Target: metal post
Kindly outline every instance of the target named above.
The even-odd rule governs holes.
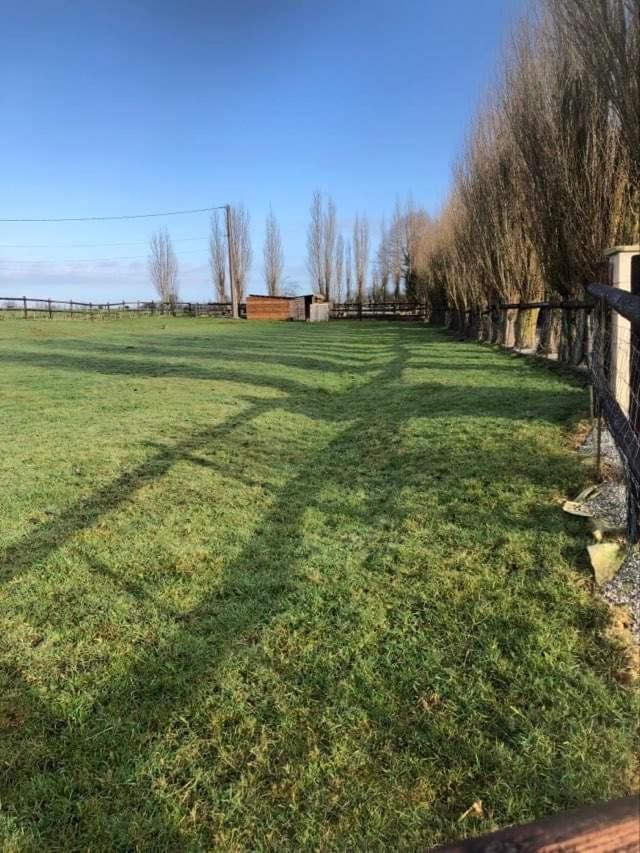
[[[235,282],[232,246],[232,229],[231,206],[225,204],[226,216],[229,272],[232,306],[232,318],[237,319],[239,315],[237,294],[235,286]]]
[[[48,300],[48,311],[49,319],[52,319],[52,305],[50,297]]]
[[[27,300],[26,296],[23,296],[23,313],[24,319],[27,319]]]

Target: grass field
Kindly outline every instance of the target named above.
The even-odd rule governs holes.
[[[133,319],[109,322],[0,320],[0,405],[2,413],[0,476],[0,839],[1,850],[415,850],[631,790],[638,703],[618,678],[623,654],[606,639],[607,610],[593,598],[584,556],[586,528],[560,511],[556,499],[584,486],[588,474],[571,449],[570,429],[586,412],[586,393],[571,378],[475,344],[456,343],[437,330],[408,325],[340,323],[311,326],[194,320]],[[479,798],[484,816],[459,817]]]

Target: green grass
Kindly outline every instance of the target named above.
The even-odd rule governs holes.
[[[587,472],[570,449],[570,425],[586,413],[586,394],[571,378],[425,327],[368,323],[305,325],[133,319],[117,321],[0,321],[0,401],[3,437],[0,476],[0,845],[3,850],[414,850],[631,790],[637,707],[631,690],[618,682],[622,654],[606,638],[607,610],[594,599],[584,558],[585,527],[561,512],[555,499],[585,485]],[[485,817],[458,819],[479,798]]]

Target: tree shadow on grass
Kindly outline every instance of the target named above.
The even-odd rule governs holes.
[[[324,417],[327,402],[310,393],[318,387],[311,382],[307,385],[269,371],[262,374],[246,369],[225,368],[216,363],[209,368],[199,365],[174,362],[164,363],[134,358],[108,358],[104,359],[64,354],[41,355],[23,352],[19,354],[2,354],[2,360],[56,370],[67,370],[77,374],[92,373],[101,375],[152,378],[174,378],[215,382],[233,382],[279,390],[287,394],[298,410],[308,407],[312,416]],[[434,415],[439,411],[443,417],[469,415],[480,418],[501,417],[518,420],[523,418],[522,412],[515,408],[517,383],[507,385],[450,385],[444,380],[440,382],[412,382],[406,397],[408,402],[414,403],[422,395],[429,395],[429,411]],[[523,395],[527,404],[527,417],[556,422],[558,415],[554,412],[549,413],[549,399],[554,396],[566,403],[564,408],[568,410],[583,401],[582,392],[576,388],[574,401],[567,398],[567,389],[560,388],[555,394],[548,389],[526,389]],[[343,399],[345,406],[368,404],[366,397],[352,401],[352,391],[348,388],[335,393]],[[367,388],[375,384],[378,367],[366,372],[373,375],[371,381],[365,379]],[[393,374],[393,381],[401,385],[403,381],[401,368]],[[432,398],[438,393],[442,399],[437,402]],[[485,370],[490,378],[493,367]],[[319,378],[331,372],[321,371]],[[343,416],[350,414],[346,408]],[[403,369],[408,365],[404,360]],[[340,373],[354,371],[334,371]]]
[[[23,720],[17,730],[11,727],[14,761],[4,770],[5,790],[18,822],[32,823],[40,790],[47,790],[47,805],[38,828],[49,844],[59,844],[67,849],[84,849],[98,826],[111,849],[136,847],[166,849],[181,845],[182,833],[172,816],[163,814],[162,801],[148,807],[154,796],[153,790],[131,790],[128,781],[143,774],[145,761],[169,726],[215,690],[215,674],[226,654],[254,643],[261,627],[287,606],[299,581],[299,568],[304,514],[335,462],[325,447],[280,491],[274,506],[260,522],[261,531],[224,570],[223,582],[189,611],[178,615],[162,614],[172,622],[158,646],[136,655],[124,675],[110,682],[106,695],[98,699],[82,727],[54,711],[18,672],[12,674],[10,694],[5,694],[17,710],[11,718]],[[42,561],[74,533],[93,524],[101,514],[117,508],[142,482],[165,475],[174,463],[208,447],[215,440],[282,403],[271,401],[255,405],[211,431],[201,432],[172,447],[160,450],[138,467],[44,525],[4,553],[1,565],[13,573]],[[15,749],[15,737],[30,739],[34,731],[45,732],[47,755],[45,761],[37,747],[35,765],[25,757],[34,751]],[[125,580],[117,587],[146,606],[156,607],[144,591]],[[92,762],[103,731],[112,747],[106,773],[104,754],[99,750],[101,769]],[[231,788],[244,770],[242,763],[225,773],[225,788]],[[113,571],[94,558],[89,558],[95,572],[117,582]],[[82,815],[82,805],[89,801],[102,804],[86,823]],[[131,814],[132,798],[140,812]]]
[[[192,358],[209,359],[213,365],[231,361],[246,364],[262,364],[325,372],[345,373],[364,367],[371,367],[371,357],[344,354],[339,363],[327,357],[329,353],[325,351],[310,355],[310,348],[298,351],[281,346],[276,354],[255,347],[246,349],[237,347],[235,339],[233,349],[223,347],[224,342],[217,339],[196,343],[186,338],[178,339],[173,336],[168,339],[158,339],[155,343],[144,338],[142,343],[132,345],[81,340],[60,340],[60,348],[66,352],[70,350],[85,353],[94,358],[100,354],[116,358],[126,357],[130,360],[138,360],[140,356],[175,359]],[[40,344],[47,347],[47,358],[57,355],[50,352],[50,341]]]
[[[370,381],[325,400],[310,395],[308,389],[276,378],[271,382],[245,372],[243,381],[287,391],[289,398],[254,402],[227,422],[156,451],[140,465],[26,537],[1,558],[4,569],[25,570],[40,563],[75,532],[94,524],[101,514],[115,509],[141,482],[164,476],[178,460],[217,468],[205,455],[213,443],[272,409],[306,410],[309,416],[345,425],[329,443],[314,450],[294,476],[276,494],[257,531],[225,568],[220,582],[186,612],[162,611],[167,624],[163,634],[152,646],[134,650],[126,667],[100,692],[80,724],[59,711],[20,673],[12,673],[11,692],[21,722],[10,730],[12,761],[4,770],[5,804],[18,824],[39,833],[38,839],[45,847],[88,849],[99,838],[106,849],[184,849],[186,846],[211,847],[222,824],[217,817],[242,793],[242,779],[255,762],[256,738],[243,730],[239,710],[225,724],[238,733],[232,764],[221,753],[194,754],[190,761],[177,760],[181,727],[206,731],[207,719],[200,716],[221,690],[219,670],[233,656],[246,656],[246,679],[252,679],[252,660],[263,662],[259,648],[262,631],[286,610],[294,613],[312,582],[305,575],[313,550],[304,518],[309,511],[341,516],[348,529],[361,530],[362,575],[392,578],[399,561],[395,548],[403,543],[403,525],[416,511],[406,492],[430,492],[431,512],[447,518],[451,511],[434,470],[430,490],[425,467],[459,466],[448,473],[448,489],[474,478],[464,472],[475,459],[476,449],[461,450],[455,458],[441,458],[455,446],[455,437],[407,450],[399,439],[410,421],[474,413],[474,388],[468,388],[461,404],[401,381],[407,364],[407,348],[401,347],[392,362],[375,372]],[[395,706],[385,709],[365,688],[359,701],[379,726],[380,749],[371,758],[385,780],[394,766],[389,750],[402,761],[404,754],[430,759],[429,742],[437,744],[434,758],[445,764],[441,736],[428,722],[416,721],[407,710],[410,693],[395,698]],[[548,457],[513,473],[497,446],[485,451],[485,469],[504,487],[514,473],[523,486],[562,487],[569,472],[566,464],[556,472]],[[147,587],[133,584],[102,561],[88,554],[92,570],[152,610],[160,606]],[[291,825],[290,805],[274,797],[271,809],[277,844],[296,847],[295,826]],[[475,397],[475,406],[489,407],[481,416],[521,420],[510,395],[494,388],[492,397]],[[314,702],[331,702],[340,688],[335,669],[318,659]],[[402,670],[402,657],[393,661],[388,649],[381,647],[374,665],[381,671],[390,666],[389,683],[395,684]],[[269,786],[282,781],[284,771],[275,754],[258,788],[267,799]],[[137,365],[103,365],[95,360],[82,359],[83,370],[135,374]],[[530,522],[505,507],[499,520],[506,530],[529,529]],[[469,792],[470,780],[450,782],[444,812]],[[468,537],[491,516],[475,518],[462,512],[454,521]],[[392,809],[383,817],[390,840],[402,831],[402,811]],[[198,795],[209,799],[208,813],[195,825],[186,818]],[[288,745],[302,767],[306,758],[305,734],[293,732]],[[318,821],[331,823],[330,791],[319,792]],[[239,829],[239,844],[265,843],[266,834],[255,826],[253,838]],[[337,636],[346,630],[346,601],[337,600]],[[544,517],[560,533],[564,524],[556,508],[545,508]],[[292,684],[301,676],[295,661],[285,664],[281,676]],[[531,453],[530,434],[513,440],[514,452]],[[418,607],[407,583],[395,605]],[[279,726],[279,717],[274,709],[260,721],[267,730]],[[544,392],[536,396],[536,419],[545,420]],[[336,808],[343,818],[354,805],[347,799]],[[468,679],[476,678],[452,655],[460,674]],[[207,371],[206,378],[226,379],[225,371]],[[215,785],[207,787],[201,774],[213,772]],[[571,777],[558,797],[571,796]],[[325,497],[330,486],[337,497],[335,506]],[[428,621],[419,625],[431,644]],[[160,755],[160,769],[153,767],[153,755]],[[519,630],[527,634],[527,620],[521,620]],[[244,803],[248,815],[257,804]],[[80,369],[74,358],[68,368]]]
[[[64,545],[66,541],[79,532],[92,526],[104,515],[120,506],[139,489],[166,474],[176,462],[224,437],[247,421],[274,407],[274,401],[254,401],[248,408],[212,428],[190,435],[183,441],[172,445],[162,446],[133,469],[129,469],[87,497],[74,503],[61,513],[40,524],[16,542],[0,551],[0,580],[7,581],[46,560],[51,553]]]

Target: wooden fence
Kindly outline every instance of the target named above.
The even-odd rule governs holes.
[[[21,297],[0,297],[0,314],[26,318],[63,316],[95,319],[99,317],[120,317],[124,315],[149,316],[162,315],[222,317],[232,317],[232,303],[210,302],[206,303],[188,302],[165,303],[154,301],[128,301],[100,303]],[[331,319],[426,321],[430,315],[429,306],[425,303],[414,303],[403,301],[390,302],[332,303],[330,315]],[[246,303],[239,305],[240,317],[246,317]]]
[[[640,849],[640,813],[638,797],[634,796],[558,814],[525,825],[515,826],[484,836],[455,843],[439,849],[439,853],[533,853],[538,850],[547,853],[613,853],[637,853]]]
[[[506,348],[537,354],[571,365],[580,365],[588,361],[591,345],[591,328],[590,317],[594,306],[593,301],[579,301],[552,302],[548,301],[497,304],[483,309],[430,308],[429,319],[432,324],[444,326],[466,338],[500,345]]]
[[[429,318],[429,309],[427,303],[416,303],[399,301],[391,302],[373,302],[332,303],[330,314],[331,319],[338,320],[348,319],[357,320],[392,320],[423,321]]]
[[[163,315],[184,316],[231,317],[232,313],[231,303],[210,302],[206,303],[188,302],[165,303],[156,301],[125,301],[104,303],[22,297],[0,297],[0,315],[12,316],[27,319],[31,317],[47,317],[52,319],[56,316],[87,319],[110,318],[118,319],[123,316],[159,316]],[[246,310],[244,303],[240,306],[240,316],[244,316]]]

